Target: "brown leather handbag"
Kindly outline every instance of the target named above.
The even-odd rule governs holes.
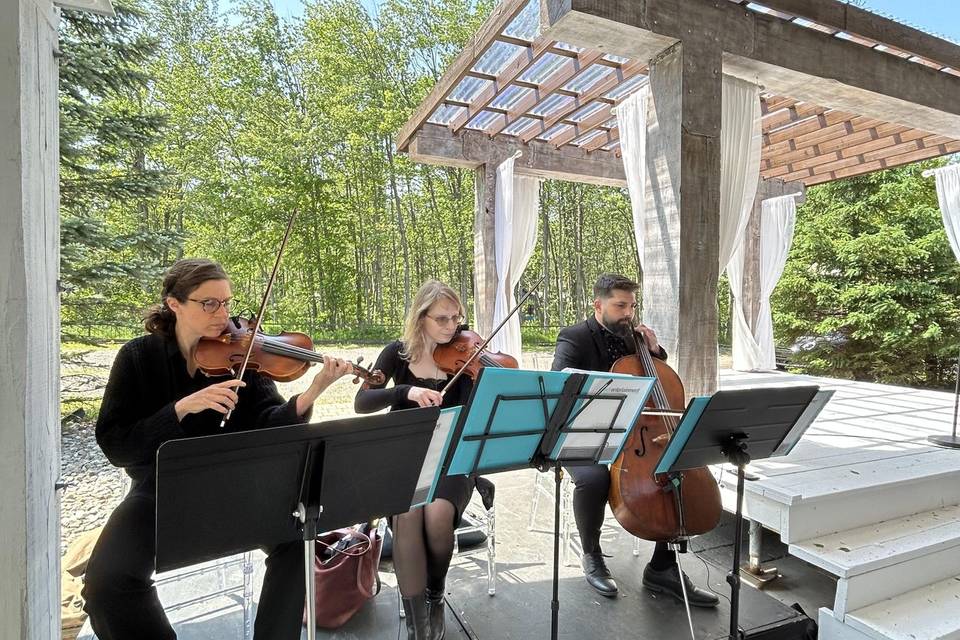
[[[316,617],[316,626],[325,629],[335,629],[346,623],[366,602],[381,590],[378,569],[383,540],[383,527],[371,527],[368,523],[355,527],[340,529],[318,535],[314,569]]]

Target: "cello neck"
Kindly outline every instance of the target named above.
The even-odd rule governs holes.
[[[651,393],[651,399],[657,409],[665,410],[670,408],[667,398],[657,373],[656,367],[644,336],[640,334],[639,339],[636,331],[631,327],[631,332],[636,350],[636,354],[642,364],[645,371],[648,372],[648,376],[653,377],[655,381]]]

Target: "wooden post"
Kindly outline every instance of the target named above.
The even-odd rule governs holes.
[[[58,73],[55,57],[59,13],[48,0],[16,0],[0,3],[0,193],[5,200],[0,210],[0,326],[4,327],[0,336],[0,412],[4,423],[0,429],[0,540],[0,618],[4,638],[60,639],[60,570],[58,498],[55,487],[59,472],[59,314],[57,284],[59,256],[58,197]]]
[[[495,213],[496,171],[499,161],[496,157],[475,169],[475,185],[476,189],[474,235],[474,329],[483,337],[488,337],[492,329],[497,281],[495,241]]]
[[[647,164],[649,169],[644,263],[643,320],[657,331],[683,381],[688,395],[710,394],[717,388],[717,317],[716,296],[718,271],[719,233],[721,83],[721,51],[712,40],[693,43],[676,43],[650,63],[651,100],[648,109]]]
[[[745,231],[744,246],[743,285],[742,307],[748,326],[755,332],[759,313],[761,286],[760,275],[761,259],[760,250],[761,216],[762,202],[767,199],[794,193],[801,194],[797,198],[798,205],[802,202],[805,188],[802,182],[785,182],[779,179],[760,179],[751,216]]]

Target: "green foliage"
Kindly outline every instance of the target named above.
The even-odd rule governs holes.
[[[794,241],[786,268],[772,300],[778,344],[789,344],[801,336],[840,336],[847,341],[837,348],[825,347],[798,354],[812,372],[910,385],[944,386],[951,383],[960,325],[960,268],[948,244],[932,180],[921,177],[921,171],[932,164],[927,162],[812,188],[798,214]]]
[[[163,172],[152,162],[151,149],[161,134],[165,117],[149,106],[149,77],[145,69],[154,54],[155,44],[140,28],[143,15],[136,6],[126,1],[115,3],[117,18],[107,18],[65,9],[62,14],[60,45],[63,55],[60,66],[61,232],[61,277],[67,292],[63,301],[68,310],[63,321],[89,324],[102,318],[105,310],[97,301],[109,300],[131,310],[146,301],[141,283],[156,280],[161,271],[166,248],[177,244],[177,233],[158,224],[151,208],[163,185]]]
[[[268,0],[243,0],[222,14],[215,0],[145,0],[144,13],[124,1],[116,21],[64,12],[61,98],[62,120],[63,277],[72,290],[64,299],[64,322],[90,338],[126,337],[138,330],[136,310],[157,298],[160,270],[184,255],[207,256],[222,262],[232,277],[238,310],[255,310],[291,213],[299,214],[265,318],[267,329],[306,330],[320,340],[381,342],[396,336],[413,292],[427,277],[445,280],[461,293],[470,314],[473,299],[474,173],[468,170],[413,164],[395,149],[395,136],[492,8],[493,0],[387,0],[371,15],[360,0],[309,1],[304,19],[280,21]],[[958,328],[958,267],[946,242],[932,185],[917,166],[813,188],[799,216],[793,251],[773,301],[778,344],[789,344],[799,336],[837,334],[848,340],[840,349],[801,354],[812,371],[900,383],[942,385],[950,381]],[[593,278],[604,270],[639,275],[629,202],[623,190],[549,181],[542,183],[538,242],[519,287],[522,293],[544,274],[547,279],[522,310],[524,341],[552,345],[558,329],[588,315]],[[721,341],[729,340],[729,293],[723,280],[718,287]]]

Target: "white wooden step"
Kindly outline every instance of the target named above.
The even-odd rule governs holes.
[[[789,545],[791,554],[838,576],[833,614],[842,620],[847,613],[960,573],[960,505],[947,507],[807,540]]]
[[[960,575],[954,576],[851,612],[844,617],[844,624],[871,638],[879,640],[960,640]]]
[[[915,558],[946,549],[960,547],[960,504],[946,507],[840,532],[815,537],[789,545],[789,553],[823,569],[841,578],[847,578],[907,562]],[[960,565],[960,550],[956,555]]]
[[[788,458],[772,460],[763,467],[757,466],[762,478],[746,484],[745,515],[779,534],[785,543],[799,542],[815,537],[960,503],[960,456],[953,450],[923,448],[868,459],[863,451],[853,450],[846,456],[834,456],[796,465]],[[736,487],[735,475],[725,472],[720,476],[724,507],[732,511]]]

